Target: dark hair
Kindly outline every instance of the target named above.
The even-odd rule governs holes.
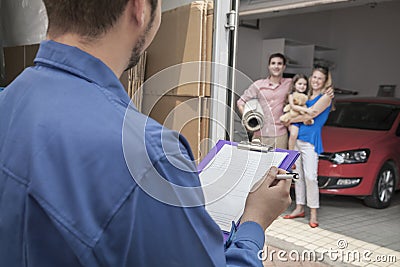
[[[323,90],[323,94],[325,91],[325,90],[332,86],[332,77],[330,72],[329,67],[322,65],[316,64],[318,65],[314,65],[314,67],[312,71],[313,74],[315,72],[313,71],[318,71],[325,75],[326,78]],[[310,95],[312,93],[311,90],[309,91]],[[310,77],[311,79],[311,76]]]
[[[111,1],[107,0],[43,0],[46,10],[48,18],[48,34],[52,36],[53,38],[66,33],[73,33],[90,38],[95,38],[109,30],[122,14],[129,0],[115,0]],[[149,0],[152,8],[151,15],[153,17],[156,9],[158,0]]]
[[[300,79],[302,79],[306,80],[307,86],[307,87],[304,93],[307,94],[309,90],[308,83],[309,83],[308,78],[305,74],[300,73],[293,76],[291,86],[290,92],[292,93],[296,91],[295,86],[296,82]]]
[[[268,61],[268,66],[271,62],[272,58],[277,58],[277,57],[282,59],[283,61],[283,65],[286,65],[286,57],[281,53],[275,53],[271,54]]]
[[[315,64],[314,66],[314,70],[322,70],[322,74],[323,72],[326,76],[329,71],[329,67],[326,66],[321,64]]]
[[[317,64],[313,67],[312,73],[314,73],[314,71],[318,71],[325,75],[326,78],[323,89],[322,88],[322,93],[326,93],[324,92],[330,87],[334,88],[333,87],[332,80],[332,76],[328,66]],[[333,111],[336,109],[335,106],[335,99],[333,99],[332,102],[331,111]],[[312,90],[309,90],[308,95],[309,93],[309,97],[311,96],[312,92]],[[309,79],[311,79],[312,75],[311,75]]]
[[[286,99],[285,104],[288,104],[289,102],[288,98],[291,93],[295,92],[295,83],[300,79],[305,79],[307,84],[307,87],[304,93],[305,94],[308,96],[309,87],[308,86],[309,82],[307,76],[304,74],[302,74],[300,73],[293,76],[290,88],[290,90],[288,91]]]

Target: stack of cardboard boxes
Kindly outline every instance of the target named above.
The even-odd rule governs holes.
[[[210,76],[211,70],[210,65],[203,62],[211,62],[212,52],[213,18],[213,2],[206,0],[193,2],[188,5],[182,6],[175,9],[163,12],[161,26],[153,42],[147,50],[146,75],[146,80],[144,84],[144,91],[142,111],[167,127],[178,131],[189,141],[195,158],[198,162],[208,151],[210,103]]]

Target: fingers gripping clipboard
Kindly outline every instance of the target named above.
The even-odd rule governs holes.
[[[246,199],[248,194],[253,186],[262,179],[271,166],[275,166],[285,170],[289,170],[299,156],[299,152],[290,150],[278,149],[273,149],[264,145],[251,143],[239,143],[223,140],[219,140],[198,166],[200,181],[202,185],[205,199],[205,207],[209,214],[220,227],[223,232],[229,233],[232,227],[232,222],[237,223],[243,213]]]

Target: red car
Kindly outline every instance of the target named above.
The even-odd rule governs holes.
[[[335,104],[337,109],[331,112],[322,132],[323,144],[325,152],[320,155],[318,175],[318,180],[321,194],[362,196],[367,206],[378,208],[385,208],[389,206],[395,191],[400,188],[400,98],[364,98],[358,97],[338,99]]]

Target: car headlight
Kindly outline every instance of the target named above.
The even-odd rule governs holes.
[[[329,160],[336,164],[346,164],[363,163],[367,162],[370,153],[370,149],[361,149],[359,150],[352,150],[333,153],[332,154]]]

